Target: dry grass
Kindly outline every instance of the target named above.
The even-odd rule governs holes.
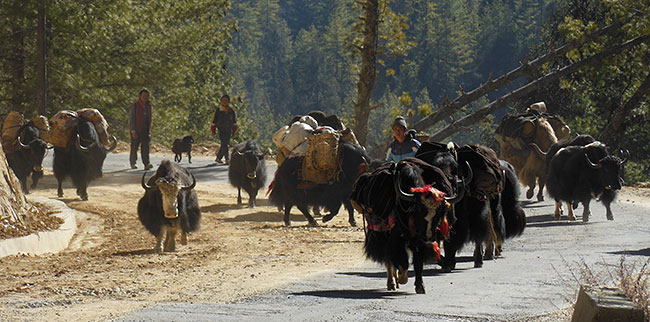
[[[564,297],[567,302],[574,304],[577,298],[580,285],[618,287],[636,304],[645,311],[645,321],[650,322],[650,259],[640,260],[631,260],[624,256],[620,257],[618,264],[611,264],[603,260],[592,265],[591,266],[582,259],[571,265],[565,262],[566,267],[570,273],[569,277],[562,276],[554,266],[554,268],[560,278],[565,284],[570,291]],[[571,268],[576,267],[576,263],[579,270],[572,270]]]

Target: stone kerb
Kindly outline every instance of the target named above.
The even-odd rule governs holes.
[[[52,208],[56,215],[64,220],[63,224],[56,230],[36,233],[26,236],[3,240],[0,240],[0,258],[12,255],[19,254],[39,255],[49,253],[55,253],[63,250],[68,247],[70,241],[76,230],[76,222],[75,211],[67,207],[63,202],[39,196],[27,196],[27,199],[31,202],[44,204]]]

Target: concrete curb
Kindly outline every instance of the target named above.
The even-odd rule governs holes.
[[[55,253],[63,250],[68,246],[70,241],[76,230],[76,222],[75,211],[67,207],[63,202],[39,196],[27,196],[28,201],[44,204],[50,207],[56,212],[55,215],[63,219],[64,223],[57,230],[51,231],[41,232],[21,237],[4,240],[0,240],[0,258],[7,256],[18,254],[22,254],[39,255],[49,253]]]

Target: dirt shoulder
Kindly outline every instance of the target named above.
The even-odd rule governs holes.
[[[208,303],[233,301],[276,288],[301,277],[323,270],[354,266],[362,262],[361,249],[364,235],[362,229],[349,227],[346,215],[339,214],[334,220],[318,228],[306,227],[304,217],[296,211],[292,216],[294,227],[283,227],[281,213],[261,199],[257,208],[251,209],[236,204],[236,190],[227,184],[196,184],[202,212],[201,229],[190,236],[189,245],[178,245],[176,253],[153,254],[154,238],[140,224],[136,211],[137,201],[144,194],[139,184],[109,181],[89,188],[90,201],[83,202],[74,197],[74,190],[68,185],[63,200],[68,206],[85,212],[78,220],[78,231],[67,250],[61,253],[47,256],[12,256],[0,259],[0,280],[4,281],[0,286],[0,320],[101,320],[122,315],[151,303],[173,301]],[[51,176],[46,175],[41,187],[35,194],[51,197],[56,196],[55,183]]]

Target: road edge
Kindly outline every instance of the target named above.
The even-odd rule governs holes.
[[[39,255],[59,252],[67,248],[72,238],[76,231],[77,225],[76,221],[75,210],[69,208],[64,202],[40,196],[32,195],[28,195],[27,200],[31,202],[44,204],[51,208],[55,211],[54,215],[64,220],[58,229],[51,231],[39,232],[26,236],[2,240],[0,240],[0,258],[12,255],[20,254]]]

